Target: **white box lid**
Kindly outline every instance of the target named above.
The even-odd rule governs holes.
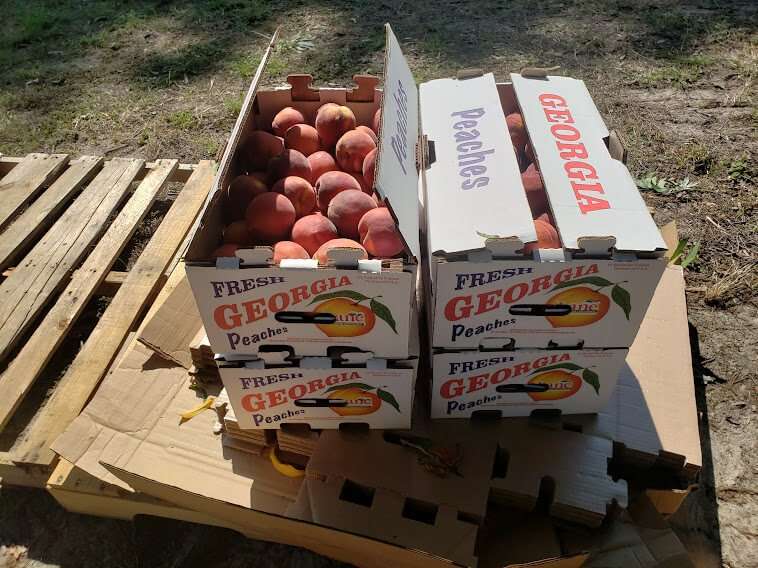
[[[431,254],[453,254],[493,247],[497,241],[518,239],[522,243],[536,241],[535,229],[523,186],[516,156],[510,139],[493,73],[464,79],[438,79],[420,85],[422,131],[434,148],[435,159],[426,170],[428,236]]]
[[[666,250],[666,245],[643,200],[631,175],[623,163],[611,157],[604,140],[609,133],[583,81],[560,76],[526,77],[517,74],[511,74],[515,95],[521,110],[535,156],[539,166],[552,212],[565,249],[598,252],[603,248],[624,251],[657,252]]]

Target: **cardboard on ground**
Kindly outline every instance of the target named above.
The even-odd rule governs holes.
[[[377,431],[355,435],[367,437],[358,440],[334,431],[319,438],[308,468],[307,490],[302,481],[281,477],[265,459],[224,447],[213,429],[217,416],[209,410],[182,424],[178,415],[203,400],[190,387],[188,372],[138,344],[106,379],[90,404],[53,446],[56,452],[97,478],[206,514],[253,537],[299,545],[338,559],[369,566],[448,566],[450,560],[462,565],[473,564],[476,526],[487,514],[489,489],[495,501],[527,510],[546,501],[543,478],[553,478],[554,497],[547,507],[552,517],[596,525],[614,500],[625,502],[624,482],[616,483],[602,471],[611,457],[629,458],[646,465],[675,460],[692,474],[700,468],[700,451],[681,268],[671,267],[666,271],[627,363],[618,396],[601,415],[564,417],[564,429],[552,431],[520,419],[505,419],[498,423],[470,421],[416,422],[412,433],[443,447],[462,445],[464,483],[455,476],[434,480],[412,450]],[[543,565],[578,566],[583,554]],[[554,549],[531,548],[534,560],[555,556]],[[350,460],[348,448],[362,448],[357,460]],[[367,492],[373,494],[371,507],[359,496]],[[510,453],[505,470],[502,466],[503,451]]]

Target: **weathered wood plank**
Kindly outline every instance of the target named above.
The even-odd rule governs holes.
[[[95,295],[111,297],[114,295],[126,278],[127,272],[121,271],[110,271],[106,276],[97,289]],[[12,273],[13,268],[4,270],[1,276],[6,277]],[[73,274],[71,276],[73,279]]]
[[[11,265],[19,250],[47,228],[57,214],[70,200],[84,184],[89,182],[102,166],[103,158],[90,156],[85,156],[71,162],[69,166],[38,199],[5,230],[0,238],[0,271]]]
[[[4,177],[0,181],[0,229],[4,228],[15,214],[47,185],[55,179],[67,164],[69,159],[68,155],[60,154],[49,155],[45,154],[34,153],[28,155]]]
[[[127,195],[133,180],[145,163],[141,160],[114,159],[106,163],[101,171],[90,184],[0,286],[0,361],[4,360],[40,312],[65,283],[66,278],[88,252],[91,245],[104,231],[111,216]]]
[[[1,177],[7,174],[23,160],[23,157],[18,157],[4,156],[0,154],[0,177]]]
[[[164,160],[161,168],[155,168],[139,186],[82,266],[74,273],[70,283],[33,334],[0,378],[0,429],[5,425],[70,329],[106,276],[111,266],[131,237],[139,224],[149,210],[159,192],[173,172],[177,164],[176,160]]]
[[[214,175],[214,164],[210,161],[201,161],[133,267],[124,283],[119,290],[47,403],[13,449],[12,456],[14,462],[48,464],[55,458],[49,447],[51,443],[80,412],[115,358],[130,330],[138,320],[149,300],[161,282],[166,269],[170,264],[184,238],[203,206],[211,187]]]
[[[13,463],[8,452],[0,452],[0,486],[18,486],[38,488],[45,488],[47,480],[50,474],[50,466],[40,466],[36,465],[26,466],[20,466]]]

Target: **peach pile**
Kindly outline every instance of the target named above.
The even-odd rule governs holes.
[[[507,129],[520,167],[522,182],[533,219],[538,241],[526,244],[523,250],[524,254],[531,255],[533,251],[539,249],[562,248],[561,241],[550,212],[549,202],[532,148],[530,144],[522,115],[517,112],[506,115]]]
[[[222,216],[225,223],[218,248],[212,253],[213,257],[233,256],[238,249],[259,246],[272,246],[274,264],[284,259],[317,259],[320,264],[328,264],[328,250],[335,248],[353,248],[359,250],[362,258],[392,258],[403,254],[404,246],[393,217],[373,190],[379,127],[381,123],[380,109],[372,115],[371,125],[358,124],[351,108],[327,102],[319,108],[313,121],[309,122],[301,111],[291,107],[284,108],[274,116],[270,130],[254,130],[240,144],[237,156],[237,167],[243,173],[233,179],[224,194]]]

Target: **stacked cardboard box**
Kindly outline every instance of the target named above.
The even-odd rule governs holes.
[[[336,428],[345,423],[363,423],[372,428],[409,428],[419,353],[416,290],[419,258],[419,213],[416,158],[417,121],[403,122],[400,133],[395,121],[417,105],[416,85],[404,59],[388,59],[385,74],[391,95],[383,98],[376,77],[357,76],[355,89],[333,88],[311,89],[309,75],[289,76],[290,88],[268,90],[258,89],[270,50],[265,55],[245,99],[240,114],[222,159],[211,196],[186,254],[187,274],[229,398],[241,428],[278,428],[284,424],[307,424],[314,428]],[[405,248],[399,258],[359,260],[354,249],[332,249],[329,266],[319,266],[315,260],[287,260],[274,264],[271,246],[237,249],[235,257],[210,260],[221,239],[223,199],[232,179],[245,171],[241,153],[242,144],[253,131],[270,129],[273,117],[285,107],[294,107],[312,124],[317,110],[329,101],[351,108],[359,125],[369,125],[381,104],[383,125],[379,133],[375,188],[394,218]],[[313,303],[339,297],[365,299],[377,322],[370,329],[356,334],[334,334],[324,329],[322,316],[342,317],[338,314],[316,312]]]
[[[504,416],[525,416],[537,410],[559,410],[566,413],[598,412],[610,401],[626,357],[664,269],[666,247],[616,147],[582,81],[564,77],[512,75],[509,83],[497,84],[491,74],[470,73],[458,78],[431,81],[420,86],[421,123],[428,150],[424,171],[425,243],[424,271],[432,351],[432,417],[437,418],[469,417],[483,412]],[[537,244],[535,198],[527,199],[521,173],[526,167],[525,148],[532,157],[544,187],[542,216],[555,224],[563,248],[542,248]],[[514,147],[506,123],[506,115],[521,115],[528,138],[525,146]]]

